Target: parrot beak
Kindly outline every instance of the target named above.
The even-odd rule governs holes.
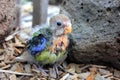
[[[68,26],[67,24],[64,28],[64,34],[67,34],[72,32],[72,28],[70,23]]]

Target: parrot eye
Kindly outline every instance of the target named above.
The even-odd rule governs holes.
[[[61,22],[57,22],[57,26],[61,26],[63,24]]]

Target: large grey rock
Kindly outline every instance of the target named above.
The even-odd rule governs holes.
[[[14,9],[15,3],[14,5],[14,0],[0,0],[0,43],[3,42],[3,41],[5,37],[6,36],[10,33],[10,29],[11,30],[13,26],[13,22],[15,15]]]
[[[61,7],[64,9],[61,9],[61,13],[64,13],[70,16],[73,22],[73,31],[70,38],[71,38],[71,40],[69,50],[69,60],[73,62],[80,63],[87,63],[104,64],[108,65],[118,68],[116,69],[120,69],[120,0],[64,0],[63,4]]]

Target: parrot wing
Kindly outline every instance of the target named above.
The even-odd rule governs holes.
[[[33,37],[38,36],[40,34],[44,35],[46,39],[50,40],[49,39],[51,38],[52,34],[51,30],[48,26],[47,28],[42,28],[37,31],[34,33],[33,32]]]
[[[27,50],[32,54],[30,55],[35,55],[40,52],[44,50],[47,46],[47,45],[49,42],[52,35],[52,34],[49,28],[44,28],[42,29],[41,29],[33,34],[33,36],[27,43]]]

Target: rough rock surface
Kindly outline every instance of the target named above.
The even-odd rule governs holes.
[[[73,32],[71,35],[71,40],[69,50],[69,60],[73,62],[80,63],[88,63],[103,64],[112,66],[118,69],[120,69],[120,0],[64,0],[61,11],[61,13],[64,13],[70,16],[73,21]]]
[[[13,22],[15,14],[13,13],[15,13],[14,10],[15,3],[14,5],[14,0],[0,0],[0,43],[4,40],[5,36],[7,36],[10,31],[11,30],[13,26]]]
[[[62,3],[63,0],[49,0],[49,4],[57,5],[61,3]]]

